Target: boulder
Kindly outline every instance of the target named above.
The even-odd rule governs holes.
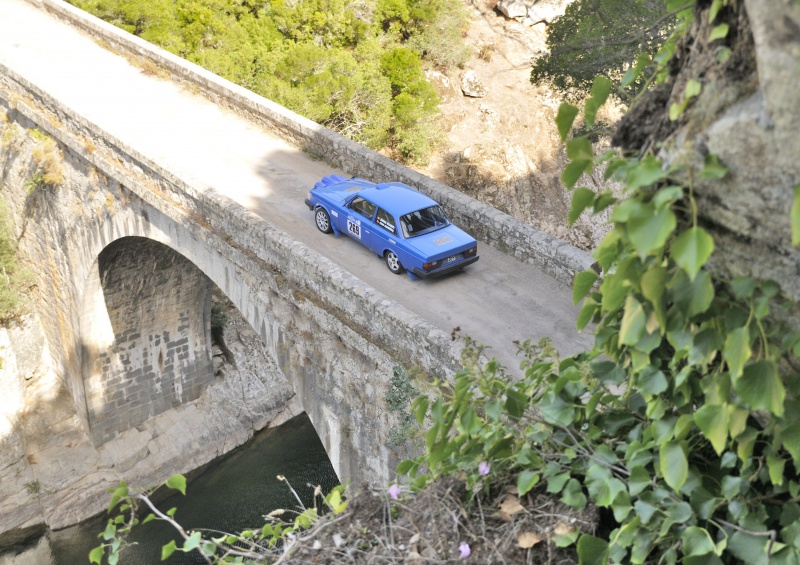
[[[497,5],[497,8],[502,14],[511,19],[524,18],[528,15],[528,3],[517,0],[500,0]]]
[[[463,74],[461,81],[461,89],[464,96],[476,98],[481,98],[486,96],[487,92],[486,86],[482,83],[473,70],[468,70]]]

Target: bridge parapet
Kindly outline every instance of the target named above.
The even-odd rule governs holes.
[[[82,380],[80,323],[64,324],[59,320],[80,320],[86,287],[99,253],[115,241],[130,236],[146,237],[171,247],[191,261],[230,298],[257,333],[290,382],[310,418],[342,479],[386,481],[398,458],[384,445],[396,418],[386,411],[383,400],[394,365],[418,368],[443,377],[458,370],[461,346],[446,334],[238,204],[209,189],[192,185],[96,126],[4,66],[0,64],[0,107],[6,107],[12,120],[41,130],[59,143],[72,167],[87,176],[107,179],[102,183],[58,188],[53,195],[66,201],[51,204],[52,209],[67,216],[47,219],[69,224],[72,210],[86,204],[90,190],[105,190],[114,198],[99,210],[82,210],[74,239],[43,242],[40,248],[69,258],[57,268],[69,270],[58,274],[57,281],[72,281],[67,286],[50,279],[41,285],[57,297],[53,310],[44,314],[51,351],[67,376],[78,375],[71,383],[71,394],[79,406],[92,402]],[[45,239],[64,227],[37,229]],[[91,428],[91,413],[81,415],[87,429]],[[188,471],[175,462],[175,467],[159,470],[174,472]],[[33,258],[42,264],[52,260]]]
[[[515,219],[511,216],[381,155],[275,103],[134,36],[59,0],[28,0],[125,54],[150,61],[167,70],[173,79],[199,89],[205,96],[276,132],[285,139],[332,165],[351,174],[378,182],[399,181],[414,186],[442,204],[454,222],[479,239],[524,262],[534,265],[563,283],[570,285],[575,274],[589,268],[595,262],[590,254]]]

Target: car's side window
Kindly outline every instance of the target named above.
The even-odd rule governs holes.
[[[381,227],[393,234],[397,233],[396,232],[395,222],[394,219],[389,213],[382,209],[378,209],[376,217],[376,223]]]
[[[376,206],[360,197],[356,197],[349,206],[352,210],[369,219],[372,219]]]

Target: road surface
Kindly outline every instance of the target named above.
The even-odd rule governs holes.
[[[486,353],[502,362],[513,373],[520,372],[515,341],[550,336],[561,353],[570,353],[589,347],[590,336],[577,333],[574,325],[578,309],[572,305],[570,289],[534,267],[522,263],[486,245],[479,245],[480,260],[461,272],[438,280],[422,281],[390,273],[381,259],[345,236],[324,235],[315,228],[313,216],[303,202],[309,188],[325,174],[347,174],[314,159],[264,129],[171,82],[148,74],[69,26],[22,0],[0,0],[0,61],[78,113],[186,181],[201,187],[210,187],[256,213],[263,218],[448,333],[457,328],[488,348]]]

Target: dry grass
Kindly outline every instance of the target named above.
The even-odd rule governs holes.
[[[170,79],[171,75],[169,71],[151,60],[140,58],[128,57],[129,62],[140,69],[142,73],[148,76],[152,76],[167,80]]]
[[[96,149],[96,146],[92,140],[84,137],[83,139],[83,143],[86,150],[90,153],[94,153]]]
[[[32,152],[32,157],[38,168],[36,176],[43,183],[52,186],[58,186],[64,183],[64,178],[63,154],[53,139],[43,134],[37,130],[32,130],[31,135],[36,141],[36,145]]]
[[[598,517],[594,511],[578,513],[548,495],[530,494],[520,499],[513,494],[511,486],[497,488],[496,495],[487,499],[481,504],[477,501],[467,505],[463,482],[449,479],[439,481],[420,493],[403,495],[392,501],[386,493],[365,489],[353,498],[346,513],[331,520],[324,520],[302,535],[289,554],[272,563],[310,564],[386,564],[390,563],[427,564],[459,563],[488,565],[501,564],[573,565],[578,562],[574,549],[557,547],[553,536],[567,532],[594,532]],[[460,548],[463,543],[469,545],[470,555],[462,558]]]

